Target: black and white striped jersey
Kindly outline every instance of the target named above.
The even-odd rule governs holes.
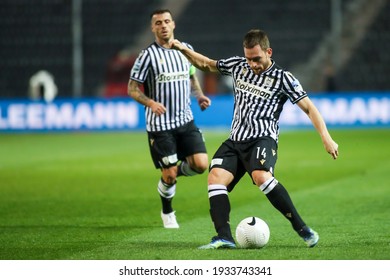
[[[279,119],[284,104],[288,99],[294,104],[303,98],[307,96],[300,83],[290,72],[284,70],[272,61],[271,67],[259,75],[256,75],[251,69],[245,58],[236,56],[230,58],[218,60],[217,65],[218,70],[224,75],[230,75],[233,79],[234,101],[234,111],[229,138],[233,141],[244,141],[254,139],[259,137],[268,136],[278,141],[279,129]]]
[[[163,104],[166,108],[166,113],[159,116],[153,113],[149,107],[145,107],[146,130],[151,132],[171,130],[181,126],[193,120],[193,115],[190,107],[191,103],[190,94],[191,94],[190,69],[191,65],[185,56],[176,50],[163,48],[155,42],[139,53],[130,74],[130,78],[138,82],[143,83],[145,95],[154,100]],[[189,44],[185,44],[190,48],[193,49]]]

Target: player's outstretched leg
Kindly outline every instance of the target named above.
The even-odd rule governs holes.
[[[260,190],[264,193],[273,206],[283,214],[291,223],[294,229],[305,242],[309,247],[314,247],[318,242],[319,238],[319,234],[306,225],[298,213],[287,191],[281,183],[277,181],[273,176],[264,183],[260,186]]]

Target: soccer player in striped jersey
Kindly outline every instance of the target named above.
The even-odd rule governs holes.
[[[309,247],[316,246],[320,236],[305,223],[298,213],[286,189],[274,176],[275,167],[278,151],[279,119],[283,106],[287,100],[297,105],[307,114],[322,140],[326,151],[335,159],[338,157],[338,145],[332,138],[320,113],[311,101],[298,80],[289,72],[279,67],[271,57],[272,51],[267,34],[261,30],[255,29],[249,31],[245,36],[243,41],[244,57],[237,56],[224,59],[214,60],[192,50],[177,40],[172,41],[172,47],[179,50],[198,68],[204,71],[219,72],[224,75],[229,75],[233,78],[234,100],[234,113],[229,137],[218,149],[212,159],[208,179],[208,191],[211,217],[217,234],[209,244],[199,247],[203,249],[236,248],[229,224],[230,206],[228,195],[246,172],[250,175],[254,184],[264,193],[273,206],[283,214],[291,223],[293,228]]]
[[[157,189],[161,198],[162,206],[161,217],[165,228],[179,228],[172,205],[172,200],[176,192],[176,177],[181,176],[191,176],[203,173],[209,165],[207,153],[202,133],[195,124],[190,105],[191,103],[190,97],[193,92],[202,111],[211,105],[210,99],[204,95],[195,74],[195,67],[190,64],[183,54],[176,50],[170,48],[170,43],[174,38],[175,23],[169,10],[155,10],[151,15],[151,30],[154,34],[156,41],[141,51],[132,68],[128,85],[128,94],[139,103],[145,106],[146,127],[151,155],[156,168],[161,170],[161,175]],[[189,48],[193,48],[188,44],[184,43]]]

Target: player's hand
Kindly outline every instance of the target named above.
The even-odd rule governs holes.
[[[325,142],[324,144],[326,151],[334,158],[332,159],[337,159],[339,154],[338,149],[338,144],[334,141],[331,138],[330,141]]]
[[[153,113],[155,113],[158,117],[166,112],[166,109],[164,105],[160,103],[153,100],[150,100],[149,104],[148,102],[148,107],[150,107]]]
[[[202,96],[198,98],[198,101],[197,99],[199,105],[201,109],[201,111],[203,111],[209,107],[210,105],[211,107],[211,100],[206,96]]]
[[[179,50],[179,51],[184,49],[184,46],[179,40],[175,39],[170,42],[170,47],[173,49]]]

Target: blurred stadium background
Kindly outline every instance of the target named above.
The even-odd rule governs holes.
[[[277,63],[293,72],[301,81],[305,89],[312,95],[346,93],[351,95],[360,93],[379,94],[385,97],[374,101],[382,104],[381,123],[389,124],[389,105],[390,78],[390,54],[388,50],[390,46],[390,0],[296,0],[292,1],[278,0],[179,0],[7,0],[0,2],[0,72],[0,101],[33,98],[31,78],[41,70],[46,70],[54,81],[57,92],[56,99],[99,98],[127,97],[126,90],[130,69],[139,51],[153,41],[153,35],[150,31],[149,18],[151,11],[157,8],[169,8],[173,12],[177,27],[175,32],[176,38],[191,43],[195,49],[213,58],[219,58],[242,54],[241,38],[250,28],[261,28],[268,32],[274,52],[273,56]],[[205,92],[212,96],[231,95],[230,81],[215,75],[205,75],[198,70]],[[13,125],[1,125],[8,120],[11,110],[8,102],[0,106],[0,127],[5,128]]]
[[[0,0],[0,153],[0,259],[74,259],[162,260],[175,258],[189,260],[204,259],[322,259],[327,260],[362,259],[389,260],[389,157],[388,140],[390,136],[390,0]],[[235,209],[232,224],[257,211],[276,229],[272,234],[273,245],[259,255],[254,251],[233,251],[219,255],[194,249],[208,241],[212,231],[204,189],[207,173],[183,181],[183,192],[178,192],[177,204],[184,225],[173,241],[171,232],[161,231],[157,193],[146,189],[155,187],[160,172],[153,173],[145,133],[143,108],[126,95],[126,90],[130,69],[140,50],[153,42],[149,18],[151,10],[164,7],[172,10],[176,23],[176,38],[192,44],[195,49],[215,59],[242,54],[242,37],[250,28],[262,28],[269,34],[276,62],[292,71],[300,80],[319,109],[340,146],[340,159],[332,163],[322,148],[317,134],[301,128],[312,128],[309,118],[288,101],[281,116],[281,125],[291,129],[281,140],[278,176],[289,184],[290,191],[321,233],[322,242],[318,250],[305,250],[288,225],[267,203],[249,202],[256,194],[242,187],[232,198]],[[228,133],[216,131],[218,126],[229,129],[233,104],[230,81],[198,71],[204,89],[213,99],[212,106],[202,113],[194,103],[194,113],[197,124],[205,131],[210,157]],[[363,267],[371,274],[384,269],[371,268],[365,263]],[[77,133],[80,131],[110,131],[110,133]],[[49,133],[55,131],[76,131],[76,133]],[[248,175],[242,184],[251,185]],[[132,133],[115,133],[116,129]],[[56,96],[47,93],[59,90]],[[41,97],[43,87],[47,98]]]

